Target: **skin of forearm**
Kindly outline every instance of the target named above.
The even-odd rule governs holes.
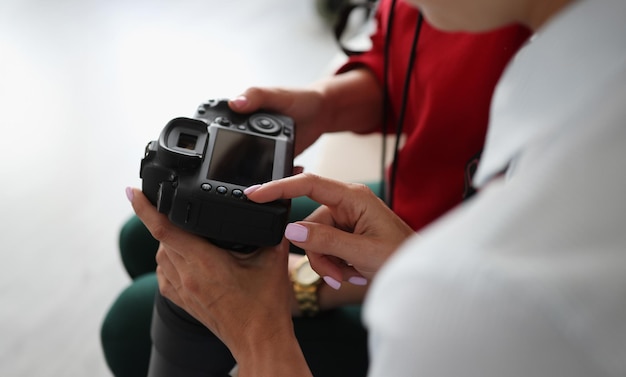
[[[265,345],[257,343],[246,351],[235,356],[239,367],[238,376],[241,377],[312,377],[312,374],[308,367],[307,363],[291,327],[291,332],[278,333]]]
[[[382,104],[383,98],[382,89],[372,72],[365,68],[358,68],[334,76],[314,84],[314,88],[320,91],[324,99],[322,112],[330,114],[328,123],[325,127],[325,132],[331,132],[350,131],[360,133],[366,133],[374,131],[380,124],[382,117]]]

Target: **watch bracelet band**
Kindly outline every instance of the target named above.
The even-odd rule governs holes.
[[[295,282],[294,281],[293,287],[296,300],[299,308],[303,316],[308,317],[312,317],[318,314],[320,310],[317,295],[317,291],[318,285],[307,286],[303,286]]]

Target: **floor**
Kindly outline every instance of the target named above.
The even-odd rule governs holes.
[[[99,324],[115,296],[129,281],[122,269],[116,247],[118,227],[132,213],[123,192],[127,185],[139,186],[139,161],[146,143],[156,137],[167,121],[176,116],[191,115],[198,103],[208,98],[234,96],[250,85],[305,85],[329,72],[329,63],[338,53],[330,30],[316,12],[313,0],[244,0],[226,1],[206,0],[1,0],[0,13],[0,166],[3,177],[0,211],[0,376],[110,376],[99,348]],[[307,169],[315,171],[323,148],[314,147],[298,160]]]

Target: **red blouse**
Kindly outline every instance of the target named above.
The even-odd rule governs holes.
[[[420,32],[407,100],[407,108],[403,124],[403,132],[406,136],[406,143],[399,153],[397,176],[395,181],[393,210],[414,229],[418,230],[461,202],[468,182],[466,171],[471,168],[471,160],[482,150],[487,128],[490,102],[494,88],[508,62],[531,34],[523,26],[512,26],[484,34],[450,33],[439,31],[424,21]],[[395,132],[398,115],[401,105],[405,79],[418,16],[418,9],[398,0],[395,11],[389,57],[388,84],[391,107],[387,126],[388,132]],[[371,50],[351,58],[338,72],[342,72],[365,65],[383,82],[384,41],[388,23],[391,1],[382,0],[376,15],[378,28],[371,37],[372,46]]]

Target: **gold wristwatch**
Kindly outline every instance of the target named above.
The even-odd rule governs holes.
[[[312,317],[316,315],[320,310],[317,292],[322,279],[311,267],[307,256],[304,256],[296,265],[291,274],[291,278],[293,283],[293,287],[298,306],[303,316]]]

